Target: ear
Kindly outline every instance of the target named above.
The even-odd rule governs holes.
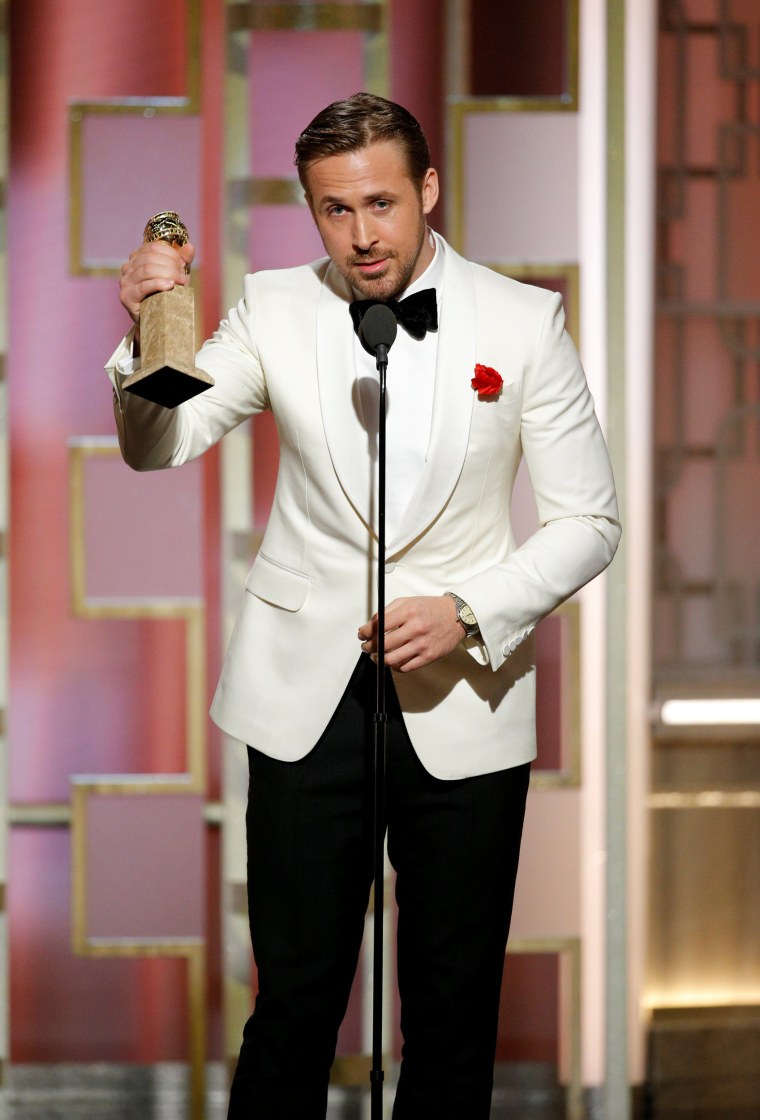
[[[425,174],[423,181],[421,190],[422,206],[423,213],[427,215],[432,211],[439,197],[439,182],[437,172],[434,168],[429,168]]]

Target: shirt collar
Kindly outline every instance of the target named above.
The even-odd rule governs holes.
[[[427,235],[434,250],[434,255],[424,272],[395,298],[401,300],[416,292],[434,287],[439,303],[441,294],[444,268],[443,259],[444,253],[440,237],[433,231],[429,229]]]

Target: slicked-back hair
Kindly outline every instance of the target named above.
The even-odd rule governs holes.
[[[308,196],[307,171],[318,159],[360,150],[375,143],[394,140],[400,143],[405,154],[409,175],[416,187],[421,188],[425,174],[430,166],[430,154],[426,138],[417,120],[403,107],[384,98],[360,91],[347,99],[330,104],[317,115],[299,136],[295,146],[295,163],[301,183]]]

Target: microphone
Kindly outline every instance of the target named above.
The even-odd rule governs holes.
[[[396,317],[389,307],[382,303],[377,303],[369,308],[363,318],[359,330],[360,341],[365,348],[375,355],[378,369],[383,365],[387,365],[388,352],[396,337],[398,327]]]

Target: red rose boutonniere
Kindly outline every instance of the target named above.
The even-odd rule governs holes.
[[[503,379],[499,373],[494,369],[479,363],[475,367],[475,376],[471,381],[472,388],[477,391],[480,397],[494,397],[500,393],[503,383]]]

